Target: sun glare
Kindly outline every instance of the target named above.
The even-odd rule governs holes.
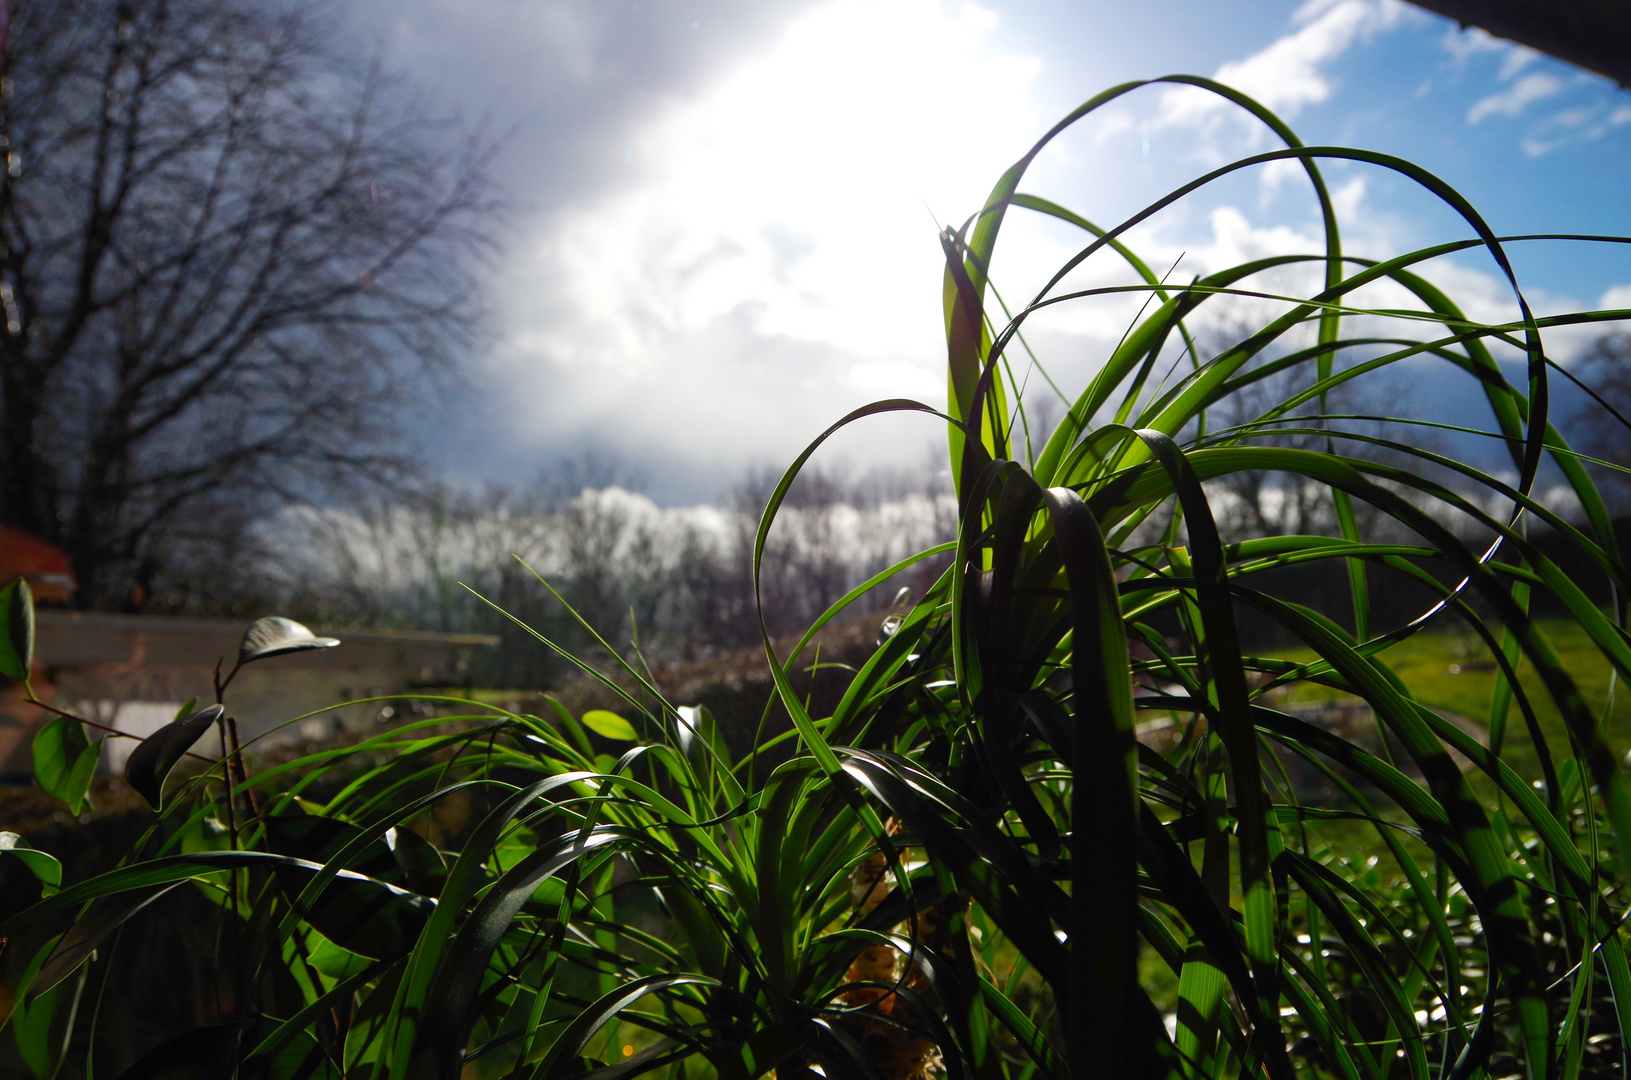
[[[616,356],[603,356],[633,376],[663,362],[662,337],[671,331],[696,330],[723,318],[745,319],[754,333],[817,343],[860,357],[869,391],[881,383],[919,383],[929,375],[937,349],[939,312],[937,222],[977,207],[995,175],[1026,147],[1037,124],[1027,95],[1038,61],[992,54],[988,41],[996,16],[970,3],[949,11],[935,0],[839,0],[793,23],[769,51],[748,61],[699,98],[676,105],[629,146],[629,165],[642,179],[570,226],[554,251],[568,271],[578,309],[613,330]]]

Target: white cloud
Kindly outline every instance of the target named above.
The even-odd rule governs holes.
[[[1521,45],[1509,44],[1498,78],[1502,81],[1509,80],[1539,58],[1541,54]]]
[[[1340,220],[1350,221],[1358,217],[1361,205],[1368,190],[1368,183],[1364,176],[1356,176],[1339,187],[1332,194],[1333,207]]]
[[[1525,110],[1529,105],[1559,93],[1564,87],[1563,80],[1549,73],[1534,73],[1524,77],[1505,89],[1485,97],[1474,104],[1468,112],[1467,121],[1475,125],[1490,115],[1516,116]]]
[[[1555,360],[1566,363],[1576,360],[1599,338],[1606,333],[1631,331],[1631,320],[1617,320],[1606,322],[1594,322],[1556,328],[1546,333],[1547,354]],[[1631,282],[1608,287],[1599,296],[1594,306],[1595,310],[1631,310]],[[1584,310],[1587,305],[1570,303],[1567,307],[1558,306],[1557,310]]]
[[[1254,226],[1240,210],[1234,207],[1225,206],[1214,209],[1210,215],[1213,236],[1211,244],[1194,250],[1193,255],[1207,270],[1216,270],[1254,260],[1280,255],[1317,252],[1322,246],[1317,236],[1286,225]]]
[[[1519,45],[1502,42],[1478,31],[1459,33],[1452,31],[1443,41],[1458,67],[1464,66],[1471,56],[1487,52],[1501,52],[1504,57],[1496,79],[1505,85],[1474,102],[1466,114],[1467,124],[1474,125],[1492,117],[1517,118],[1538,102],[1571,92],[1578,98],[1582,88],[1594,85],[1594,80],[1577,73],[1570,76],[1551,71],[1535,71],[1519,76],[1541,58],[1540,54]],[[1597,83],[1592,99],[1560,110],[1532,123],[1518,144],[1528,157],[1539,157],[1565,145],[1597,140],[1615,127],[1631,122],[1631,106],[1614,104],[1612,91]]]
[[[1604,291],[1598,299],[1597,308],[1601,310],[1631,310],[1631,281],[1610,287]],[[1578,336],[1583,341],[1588,338],[1594,339],[1600,335],[1613,332],[1631,333],[1631,318],[1605,323],[1598,323],[1578,328],[1580,332]]]
[[[694,93],[669,95],[627,139],[631,162],[594,198],[540,218],[500,300],[510,333],[496,360],[519,438],[533,444],[579,442],[598,433],[644,464],[733,468],[754,457],[783,462],[827,423],[864,400],[907,395],[938,405],[944,394],[937,218],[955,220],[980,205],[995,178],[1041,131],[1032,94],[1039,61],[997,54],[990,11],[945,0],[834,0],[798,18],[750,59]],[[1393,0],[1323,0],[1303,7],[1282,36],[1251,56],[1219,66],[1217,75],[1287,116],[1336,95],[1336,62],[1410,16]],[[1252,258],[1324,249],[1316,219],[1260,203],[1261,220],[1249,215],[1251,196],[1232,190],[1179,205],[1125,238],[1156,271],[1178,282]],[[1145,295],[1129,293],[1050,309],[1032,322],[1034,338],[1067,348],[1037,348],[1063,386],[1077,389],[1137,314]],[[1042,283],[1027,276],[1059,264],[1082,245],[1082,234],[1029,214],[1008,216],[995,279],[1016,306]],[[1144,102],[1157,116],[1127,110],[1105,116],[1108,127],[1189,125],[1203,154],[1239,130],[1225,120],[1234,108],[1201,91],[1161,90]],[[1366,203],[1365,178],[1332,172],[1339,213],[1357,228],[1344,236],[1345,251],[1379,258],[1413,246],[1406,223]],[[1486,270],[1440,261],[1426,275],[1449,288],[1473,318],[1500,321],[1516,314],[1504,282]],[[1115,167],[1098,154],[1074,160],[1067,145],[1052,170],[1077,208],[1103,205],[1082,193]],[[1124,283],[1128,275],[1108,251],[1071,274],[1070,289]],[[1249,283],[1266,291],[1303,292],[1317,285],[1317,266]],[[1272,195],[1303,171],[1290,161],[1261,170],[1261,194]],[[1361,300],[1374,306],[1415,306],[1406,294],[1378,292]],[[920,418],[901,451],[940,434]]]
[[[1182,278],[1277,255],[1318,254],[1324,243],[1316,222],[1298,226],[1256,223],[1237,207],[1221,206],[1210,210],[1205,238],[1196,239],[1197,229],[1180,219],[1155,224],[1136,237],[1135,247],[1153,263],[1183,253]],[[1414,270],[1447,294],[1470,320],[1493,325],[1517,321],[1522,314],[1509,282],[1486,253],[1476,250],[1414,266]],[[1343,251],[1348,255],[1379,259],[1392,257],[1420,244],[1411,225],[1366,202],[1367,182],[1356,176],[1332,191],[1333,201],[1344,227]],[[1292,296],[1309,296],[1318,291],[1319,264],[1303,263],[1262,274],[1240,283],[1242,289]],[[1400,284],[1382,280],[1347,296],[1347,305],[1360,308],[1423,311],[1423,303]],[[1430,323],[1358,315],[1350,319],[1347,333],[1355,336],[1436,337]],[[1243,317],[1259,320],[1284,305],[1276,301],[1231,298],[1209,303],[1199,323]],[[1565,360],[1578,354],[1602,329],[1601,325],[1547,329],[1544,338],[1550,355]],[[1586,305],[1578,299],[1521,281],[1529,307],[1539,316],[1582,310]],[[1631,283],[1606,290],[1597,307],[1631,307]],[[1505,354],[1504,346],[1492,345],[1497,353]],[[1440,364],[1423,359],[1410,364]]]
[[[935,404],[945,393],[945,377],[937,364],[933,365],[897,360],[893,360],[857,362],[849,371],[849,382],[871,398],[908,397]]]
[[[1260,197],[1260,206],[1265,206],[1289,183],[1296,184],[1306,175],[1304,163],[1296,159],[1284,159],[1269,162],[1257,169]]]
[[[1502,63],[1498,77],[1500,81],[1508,81],[1538,59],[1542,54],[1522,45],[1498,38],[1477,27],[1462,28],[1451,26],[1442,40],[1443,47],[1450,54],[1455,67],[1464,67],[1475,56],[1487,53],[1502,53]]]
[[[1452,25],[1448,28],[1442,41],[1443,48],[1449,53],[1457,66],[1462,66],[1475,55],[1488,52],[1497,52],[1510,48],[1509,44],[1476,27],[1463,28]]]
[[[1620,106],[1605,113],[1608,104],[1602,100],[1562,110],[1542,120],[1521,140],[1520,145],[1529,157],[1539,157],[1562,146],[1593,141],[1601,138],[1614,128],[1631,123],[1631,106]]]
[[[988,42],[997,17],[970,2],[947,11],[938,0],[837,0],[791,22],[774,43],[694,98],[671,106],[631,140],[631,167],[639,177],[554,224],[517,273],[522,280],[507,306],[512,329],[499,361],[519,411],[544,406],[550,418],[538,438],[565,439],[608,424],[647,453],[699,463],[789,454],[845,410],[872,398],[909,392],[942,398],[939,217],[955,220],[981,205],[992,183],[1041,131],[1029,94],[1039,62],[995,53]]]
[[[1285,118],[1294,117],[1303,107],[1325,101],[1335,89],[1325,68],[1355,44],[1396,26],[1404,16],[1405,6],[1395,0],[1312,0],[1293,16],[1298,28],[1245,59],[1227,62],[1218,68],[1213,78],[1247,94]],[[1216,96],[1194,88],[1176,88],[1165,93],[1162,104],[1162,124],[1196,124],[1232,107]]]

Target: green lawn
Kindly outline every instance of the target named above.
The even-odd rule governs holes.
[[[1469,630],[1425,630],[1383,652],[1380,657],[1396,672],[1419,701],[1436,710],[1459,714],[1482,727],[1488,724],[1497,671],[1495,661],[1481,639]],[[1618,685],[1611,667],[1579,626],[1560,620],[1542,620],[1541,627],[1598,716],[1606,721],[1605,740],[1619,758],[1631,747],[1631,699]],[[1557,760],[1568,757],[1567,733],[1558,710],[1552,705],[1527,661],[1520,663],[1520,683],[1533,703],[1541,731]],[[1532,778],[1539,777],[1538,759],[1521,713],[1514,702],[1509,712],[1503,756],[1519,774]],[[1334,700],[1342,696],[1339,691],[1309,682],[1289,688],[1286,701]],[[1314,659],[1310,651],[1288,650],[1277,655],[1297,661]]]

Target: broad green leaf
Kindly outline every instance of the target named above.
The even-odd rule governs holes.
[[[348,979],[370,968],[377,960],[343,948],[315,931],[308,952],[309,963],[324,975],[336,980]]]
[[[401,884],[401,866],[393,854],[387,834],[371,837],[365,830],[342,820],[305,814],[284,814],[266,819],[263,841],[267,849],[277,854],[321,864],[331,864],[346,846],[361,846],[346,862],[344,868],[367,877]]]
[[[0,673],[16,681],[26,681],[29,677],[33,660],[35,623],[31,592],[25,579],[18,577],[0,587]]]
[[[57,859],[45,852],[29,848],[17,833],[0,831],[0,858],[11,857],[25,865],[41,884],[43,896],[48,897],[57,892],[61,885],[62,877],[62,865]]]
[[[101,740],[87,740],[82,722],[68,717],[56,717],[44,725],[34,738],[32,747],[35,777],[41,788],[68,805],[70,813],[77,816],[81,811],[100,756]]]
[[[233,849],[233,840],[230,829],[213,813],[192,816],[177,833],[179,850],[184,854],[228,851]],[[223,908],[229,908],[234,896],[231,880],[232,871],[219,871],[212,874],[195,876],[192,883],[205,898]],[[244,899],[240,896],[238,900],[241,908]]]
[[[297,908],[302,920],[345,951],[372,959],[386,959],[406,953],[425,925],[432,902],[390,884],[365,877],[353,871],[345,871],[326,884],[317,897]],[[289,897],[299,897],[312,877],[307,867],[287,864],[275,867],[273,872]]]
[[[507,833],[493,850],[493,859],[499,873],[506,873],[538,848],[538,838],[531,830],[524,827],[516,827]]]
[[[384,840],[402,873],[404,884],[424,895],[434,895],[439,891],[447,872],[447,863],[441,853],[425,839],[407,827],[394,827],[385,833]]]
[[[57,1021],[59,1011],[65,1013],[71,1002],[71,988],[62,987],[29,997],[20,992],[35,981],[40,968],[54,951],[60,939],[52,936],[33,955],[17,983],[18,995],[13,1002],[9,1020],[18,1052],[25,1066],[37,1080],[51,1080],[55,1073],[57,1061],[62,1049],[61,1026]]]
[[[280,616],[268,616],[257,620],[247,629],[241,642],[238,664],[242,665],[294,652],[330,648],[340,645],[339,639],[316,635],[303,624]]]
[[[580,718],[582,723],[596,733],[606,738],[618,741],[636,741],[639,737],[634,727],[620,715],[609,711],[596,709],[584,712]]]
[[[174,766],[221,716],[224,710],[220,704],[213,704],[171,722],[145,738],[126,761],[126,780],[156,811],[163,808],[163,784]]]

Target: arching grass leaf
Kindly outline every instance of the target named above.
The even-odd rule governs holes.
[[[174,1037],[160,1045],[119,1075],[119,1080],[217,1080],[231,1075],[237,1058],[240,1038],[253,1022],[241,1021],[196,1028]]]
[[[272,1053],[257,1054],[245,1060],[238,1072],[239,1080],[341,1080],[341,1073],[328,1053],[309,1033],[301,1031],[292,1035],[286,1045]]]
[[[1576,1080],[1625,1072],[1631,984],[1620,927],[1631,804],[1618,763],[1625,720],[1612,695],[1631,673],[1624,558],[1592,474],[1549,419],[1543,331],[1626,318],[1614,310],[1535,319],[1506,248],[1453,187],[1393,156],[1304,144],[1264,106],[1211,80],[1180,76],[1113,87],[1070,114],[1006,172],[974,216],[941,232],[949,405],[944,413],[905,399],[863,405],[813,440],[771,492],[751,542],[754,601],[792,483],[838,430],[884,413],[919,412],[949,423],[956,538],[846,582],[790,652],[763,605],[759,629],[774,695],[759,726],[785,729],[743,747],[754,720],[676,704],[556,590],[543,586],[617,669],[603,672],[506,612],[506,618],[570,658],[616,709],[539,717],[437,700],[461,711],[266,767],[255,783],[276,800],[234,832],[252,851],[191,851],[210,806],[141,840],[169,852],[57,891],[0,929],[92,906],[34,962],[49,989],[27,1021],[30,1068],[56,1070],[72,979],[97,941],[176,882],[232,872],[252,987],[238,1005],[282,1017],[236,1047],[244,1080],[503,1076],[518,1080],[682,1078],[833,1080],[1292,1077]],[[1178,87],[1243,109],[1285,146],[1217,167],[1108,227],[1018,187],[1038,152],[1073,124],[1129,93]],[[1324,228],[1309,246],[1170,281],[1131,249],[1136,229],[1196,195],[1262,166],[1302,173]],[[1476,236],[1377,260],[1345,254],[1325,160],[1385,170],[1449,206]],[[1486,433],[1518,473],[1505,480],[1392,432],[1450,426],[1372,415],[1337,398],[1416,361],[1441,366],[1488,412]],[[1147,301],[1083,388],[1061,389],[1022,333],[1033,313],[1096,300]],[[1038,213],[1090,234],[1024,306],[1009,310],[991,273],[1007,209]],[[874,590],[910,571],[916,597],[870,655],[821,665],[846,679],[836,703],[793,684],[823,628],[875,627]],[[1434,261],[1478,250],[1495,260],[1521,318],[1490,326],[1420,275]],[[166,774],[220,711],[188,708],[132,757],[132,780],[157,807]],[[337,643],[273,616],[250,626],[236,664]],[[203,1029],[160,1049],[140,1075],[188,1075],[233,1040]],[[1458,696],[1411,666],[1411,649],[1458,632]],[[1034,374],[1068,411],[1035,454]],[[68,795],[83,731],[53,733]],[[1537,481],[1550,456],[1575,499],[1541,498]],[[1495,716],[1489,749],[1445,712]],[[1120,259],[1126,283],[1098,283],[1097,252]],[[1528,384],[1514,384],[1502,348],[1527,354]],[[1465,688],[1499,669],[1494,705]],[[1501,738],[1509,703],[1528,738]],[[316,797],[321,816],[284,816]],[[1409,308],[1363,307],[1390,294]]]
[[[93,903],[60,940],[39,971],[28,991],[32,997],[37,997],[49,990],[71,974],[92,954],[103,940],[130,918],[181,883],[173,882],[120,893],[102,898]]]

